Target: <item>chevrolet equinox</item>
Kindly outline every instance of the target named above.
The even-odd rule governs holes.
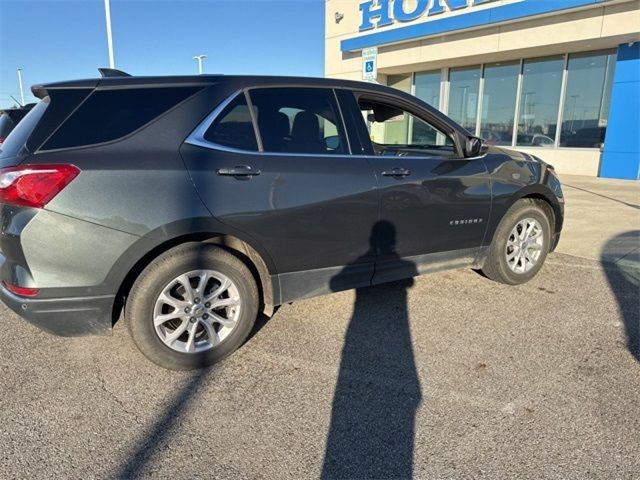
[[[210,365],[233,352],[246,340],[259,313],[298,299],[377,284],[446,269],[470,267],[499,282],[516,285],[533,278],[557,244],[563,221],[564,201],[560,183],[552,167],[530,154],[489,146],[436,109],[409,94],[377,84],[328,79],[212,75],[173,77],[138,77],[104,69],[103,77],[35,86],[31,90],[41,100],[8,136],[0,151],[0,297],[14,312],[46,331],[65,336],[108,333],[122,311],[136,345],[151,361],[169,369],[187,369]]]

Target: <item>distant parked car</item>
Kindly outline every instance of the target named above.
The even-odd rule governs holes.
[[[604,143],[606,130],[606,127],[592,127],[588,128],[582,128],[574,132],[569,131],[567,132],[562,132],[562,146],[588,148],[601,148]]]
[[[518,134],[517,139],[517,146],[529,146],[548,147],[552,147],[554,144],[554,140],[548,136],[541,134]]]
[[[563,222],[564,198],[553,168],[534,156],[485,145],[451,119],[411,95],[384,86],[344,80],[246,76],[116,77],[65,82],[32,87],[40,101],[11,134],[0,153],[0,297],[10,308],[39,327],[61,335],[108,333],[123,308],[132,337],[145,356],[165,368],[186,369],[209,365],[234,352],[248,336],[260,311],[302,298],[401,279],[438,270],[467,267],[476,268],[495,281],[515,285],[534,278],[558,242]],[[410,142],[409,125],[421,132],[418,141]]]
[[[9,134],[24,117],[35,105],[35,103],[31,103],[23,106],[4,109],[0,110],[0,147]]]

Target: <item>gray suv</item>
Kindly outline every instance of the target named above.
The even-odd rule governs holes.
[[[532,155],[487,146],[446,116],[413,96],[382,86],[342,80],[243,76],[133,77],[113,73],[103,78],[64,82],[32,87],[33,94],[42,99],[5,140],[0,152],[0,297],[17,314],[49,332],[65,336],[108,333],[123,311],[135,343],[148,358],[167,369],[186,369],[209,365],[231,353],[245,341],[259,312],[272,313],[278,305],[311,296],[387,282],[439,270],[468,267],[482,270],[489,279],[515,285],[533,278],[558,242],[563,220],[563,194],[553,168]]]

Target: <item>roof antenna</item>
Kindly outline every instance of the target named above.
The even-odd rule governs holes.
[[[13,95],[10,95],[10,96],[16,103],[17,104],[22,107],[25,106],[17,100]]]
[[[114,77],[131,77],[131,75],[123,71],[117,69],[111,68],[98,68],[98,69],[100,73],[103,78]]]

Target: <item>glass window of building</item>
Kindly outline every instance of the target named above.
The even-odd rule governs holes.
[[[615,53],[611,52],[569,54],[566,89],[564,100],[560,145],[564,147],[599,148],[604,142],[608,114],[611,86],[615,61]]]
[[[484,71],[484,87],[482,97],[481,123],[480,136],[490,145],[511,145],[512,141],[518,78],[520,66],[520,62],[516,63],[502,63],[486,64]]]
[[[440,71],[429,72],[417,73],[415,76],[415,96],[438,110],[440,107],[440,99],[441,77]]]
[[[436,109],[440,108],[441,71],[433,71],[431,72],[416,73],[415,78],[415,96],[424,101]],[[435,139],[431,139],[432,130],[424,128],[423,124],[419,122],[415,122],[410,118],[411,143],[421,143],[425,138],[429,138],[429,143],[436,143],[439,145],[444,145],[447,139],[439,133]]]
[[[451,69],[449,79],[450,83],[449,98],[448,115],[457,122],[472,133],[475,133],[478,99],[480,75],[480,66],[470,67]]]
[[[564,63],[564,56],[556,56],[539,59],[525,60],[523,67],[523,77],[521,93],[519,101],[519,115],[517,145],[522,146],[553,146],[556,133],[557,121]]]

